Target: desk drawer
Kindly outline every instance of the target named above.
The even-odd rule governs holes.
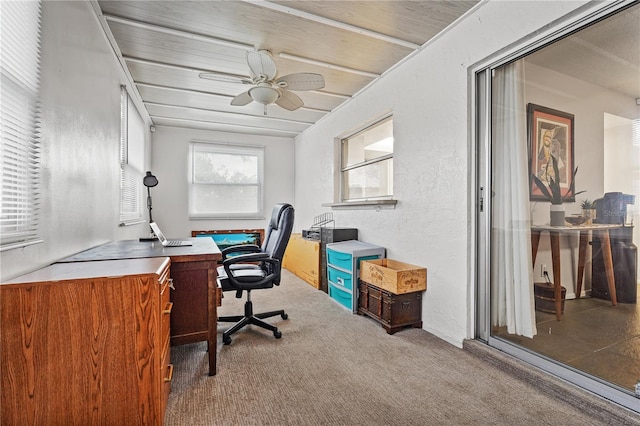
[[[161,386],[162,399],[161,402],[161,412],[163,416],[165,412],[171,390],[171,386],[173,374],[173,370],[174,366],[170,362],[170,345],[166,345],[164,354],[162,359],[161,368],[161,372],[160,376],[162,381]]]
[[[170,300],[170,288],[167,282],[162,288],[160,305],[161,313],[161,320],[160,341],[163,346],[170,335],[170,320],[173,304]]]

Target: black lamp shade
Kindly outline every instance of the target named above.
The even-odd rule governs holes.
[[[155,187],[158,183],[158,179],[149,171],[147,171],[146,174],[143,179],[143,185],[147,187]]]

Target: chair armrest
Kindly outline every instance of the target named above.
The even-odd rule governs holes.
[[[243,244],[241,245],[237,245],[228,247],[222,250],[221,252],[223,260],[227,258],[230,253],[256,253],[263,252],[259,246],[251,244]]]
[[[225,259],[224,258],[222,262],[226,269],[228,265],[231,265],[239,263],[262,262],[271,259],[267,253],[261,252],[257,253],[251,253],[234,256]]]
[[[236,262],[236,257],[231,258],[223,262],[228,281],[235,290],[249,290],[255,288],[259,288],[270,282],[278,286],[280,282],[280,259],[272,258],[263,253],[258,253],[240,256],[245,258],[245,262]],[[243,280],[242,274],[252,270],[234,270],[230,267],[235,263],[246,263],[247,259],[252,259],[256,261],[262,262],[262,264],[271,264],[271,267],[265,270],[266,274],[263,278],[258,281],[254,279],[247,280]]]

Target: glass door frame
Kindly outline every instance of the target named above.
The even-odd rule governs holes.
[[[630,6],[637,4],[637,0],[620,0],[604,4],[592,2],[585,5],[560,20],[551,23],[534,34],[520,40],[471,67],[469,71],[471,101],[472,137],[471,146],[474,153],[471,188],[473,192],[472,197],[476,204],[474,228],[476,258],[475,263],[475,317],[474,338],[558,377],[632,410],[638,412],[639,399],[622,388],[560,363],[554,360],[491,335],[490,293],[491,213],[492,174],[491,163],[491,90],[492,76],[495,69],[522,57]]]

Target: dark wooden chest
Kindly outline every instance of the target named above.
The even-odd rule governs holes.
[[[388,334],[392,334],[406,327],[422,328],[421,314],[422,310],[422,291],[402,294],[398,295],[379,288],[369,283],[359,280],[359,298],[358,313],[362,315],[366,315],[376,320],[384,327]]]

